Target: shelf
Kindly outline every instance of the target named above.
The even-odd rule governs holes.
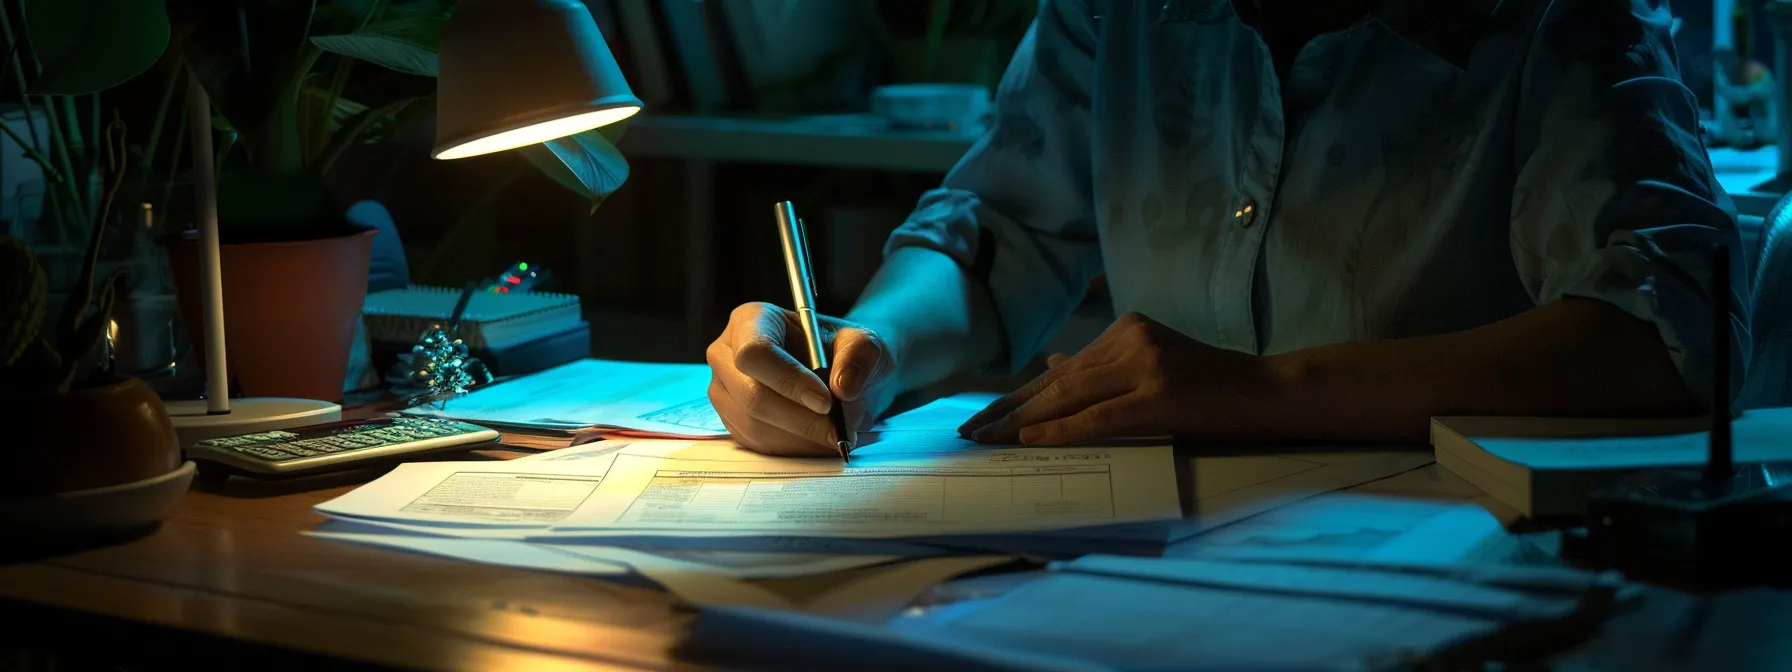
[[[967,132],[893,130],[881,118],[868,114],[851,114],[772,118],[707,116],[642,115],[632,119],[619,147],[626,156],[668,158],[722,162],[774,164],[857,169],[944,172],[952,168],[980,136]]]

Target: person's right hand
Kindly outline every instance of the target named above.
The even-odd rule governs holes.
[[[881,336],[862,326],[832,317],[818,316],[823,343],[831,352],[829,359],[832,380],[824,382],[808,368],[804,333],[796,314],[768,303],[749,303],[735,309],[724,332],[705,352],[712,371],[709,398],[735,442],[761,453],[796,456],[822,456],[836,454],[834,433],[826,414],[831,406],[830,394],[842,401],[849,432],[864,428],[887,408],[896,391],[891,383],[897,367],[891,350]]]

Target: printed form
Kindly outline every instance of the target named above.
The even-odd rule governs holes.
[[[626,454],[617,455],[601,487],[577,511],[553,525],[556,533],[579,530],[692,531],[730,535],[766,532],[814,532],[846,536],[896,536],[944,532],[1045,530],[1177,518],[1180,514],[1170,447],[1107,448],[1013,448],[912,455],[892,454],[860,459],[848,467],[832,461],[771,458],[748,461],[711,461]]]
[[[619,453],[654,456],[684,456],[721,461],[743,455],[758,460],[766,459],[724,442],[658,441],[606,441],[507,461],[419,462],[402,464],[377,480],[314,507],[320,512],[333,517],[403,523],[523,527],[542,529],[570,515],[594,493]]]
[[[373,482],[315,506],[319,512],[336,517],[400,522],[484,526],[516,526],[543,527],[567,517],[589,498],[601,482],[609,460],[600,458],[572,463],[458,462],[424,462],[403,464]]]
[[[527,538],[652,535],[701,537],[790,535],[877,538],[967,533],[1041,531],[1179,518],[1180,508],[1170,447],[986,448],[945,453],[887,453],[855,458],[848,467],[833,459],[799,459],[763,456],[726,442],[636,441],[603,442],[507,462],[429,462],[405,464],[367,485],[316,506],[317,511],[336,518],[407,527],[428,526],[456,536]]]

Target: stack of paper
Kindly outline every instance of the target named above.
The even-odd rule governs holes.
[[[788,548],[793,542],[843,549],[979,548],[1050,553],[1078,529],[1109,544],[1140,544],[1161,551],[1167,529],[1129,525],[1177,519],[1180,513],[1171,454],[1167,447],[1089,448],[981,448],[949,452],[886,452],[870,447],[846,466],[834,459],[769,458],[726,442],[640,441],[601,442],[505,462],[430,462],[406,464],[370,484],[317,506],[320,512],[337,518],[465,537],[617,543],[651,547],[735,550],[746,546]]]
[[[847,665],[855,669],[1114,670],[1218,669],[1233,670],[1346,670],[1412,668],[1432,663],[1451,670],[1489,654],[1490,638],[1511,626],[1577,628],[1583,616],[1609,606],[1620,593],[1616,577],[1564,568],[1382,564],[1337,568],[1275,563],[1092,556],[1058,566],[1057,570],[999,597],[907,612],[877,629],[751,609],[710,609],[703,614],[680,650],[701,662],[712,653],[739,665],[738,652],[755,650],[750,641],[804,641],[804,648],[783,652],[779,665],[819,669]],[[1516,652],[1491,650],[1494,656]]]
[[[1603,419],[1462,417],[1433,419],[1430,432],[1438,463],[1528,517],[1585,516],[1587,494],[1631,474],[1650,469],[1699,467],[1705,463],[1710,445],[1707,418]],[[1739,465],[1792,461],[1792,407],[1749,410],[1732,423],[1734,461]]]
[[[1179,515],[1169,449],[974,449],[957,453],[869,451],[845,467],[838,460],[765,457],[724,441],[611,440],[508,461],[412,463],[316,508],[334,520],[316,536],[493,564],[604,576],[639,574],[696,603],[798,609],[873,622],[902,607],[918,592],[951,576],[1013,560],[1010,552],[1073,554],[1092,549],[1159,553],[1168,534],[1164,522]],[[874,572],[804,598],[773,593],[740,580],[801,576],[845,570]]]
[[[645,576],[694,602],[803,610],[865,621],[902,605],[921,589],[957,574],[1024,556],[1077,557],[1091,552],[1161,555],[1168,539],[1224,525],[1317,493],[1352,486],[1429,463],[1428,454],[1244,455],[1177,459],[1169,446],[1035,448],[983,446],[957,437],[955,429],[994,395],[969,395],[944,399],[889,419],[865,434],[849,466],[834,459],[794,459],[763,456],[724,440],[609,439],[508,461],[413,463],[316,508],[333,521],[313,534],[326,538],[485,563],[600,576]],[[587,361],[451,402],[445,413],[490,423],[572,428],[603,426],[665,427],[668,413],[584,406],[570,397],[595,393],[581,374],[633,365]],[[657,394],[664,403],[699,391],[691,372],[644,364],[663,375],[656,385],[635,385],[631,404]],[[821,595],[772,595],[752,582],[820,574],[845,577]],[[1199,520],[1177,520],[1192,511]]]

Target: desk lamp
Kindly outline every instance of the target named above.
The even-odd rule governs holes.
[[[224,297],[221,265],[209,95],[196,75],[189,72],[189,113],[196,221],[199,233],[202,312],[204,320],[207,381],[205,400],[163,402],[183,447],[205,439],[340,421],[342,408],[337,404],[319,400],[284,398],[262,398],[230,399],[225,337]]]
[[[461,0],[447,25],[439,48],[437,130],[433,158],[448,160],[469,157],[545,142],[627,119],[641,109],[643,103],[632,93],[586,5],[578,0]]]
[[[577,0],[462,0],[449,20],[439,50],[437,141],[432,156],[438,159],[459,159],[549,141],[620,121],[640,111],[642,103],[631,91],[587,7]],[[167,405],[183,445],[207,438],[338,421],[342,409],[334,403],[295,399],[229,399],[224,346],[224,322],[209,116],[210,100],[196,79],[191,86],[193,160],[200,236],[209,398],[201,402],[172,402]]]

